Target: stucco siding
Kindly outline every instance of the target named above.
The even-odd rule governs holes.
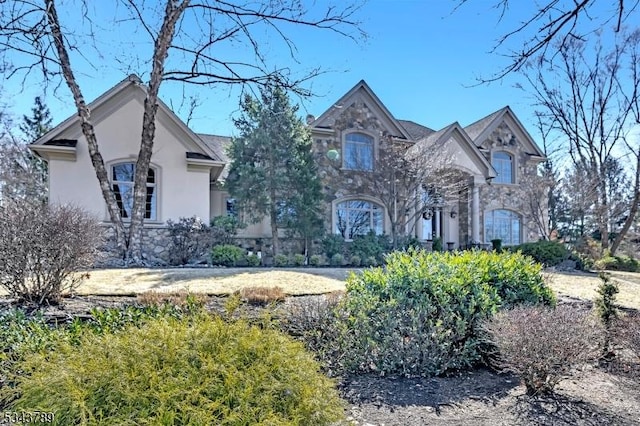
[[[156,125],[156,133],[152,158],[152,164],[158,172],[157,180],[158,190],[157,222],[163,222],[183,216],[197,216],[206,219],[210,216],[209,189],[209,173],[200,171],[187,171],[185,152],[189,150],[176,136],[175,131],[163,123],[162,117],[160,113]],[[58,137],[78,140],[76,162],[55,160],[50,160],[50,194],[52,202],[73,202],[91,211],[103,220],[107,220],[107,212],[96,176],[90,160],[86,141],[77,124]],[[94,122],[100,151],[110,174],[109,166],[118,162],[134,161],[138,155],[142,123],[143,105],[141,97],[132,90],[130,95],[120,99],[119,105],[103,105],[104,111],[96,111],[94,115],[98,118]]]

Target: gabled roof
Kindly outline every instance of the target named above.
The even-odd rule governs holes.
[[[127,88],[134,87],[141,91],[146,97],[146,86],[143,85],[140,78],[136,75],[131,74],[89,104],[88,106],[91,111],[95,111],[107,103],[113,101],[122,96],[123,96]],[[206,155],[210,157],[215,161],[222,160],[190,129],[186,125],[160,98],[158,101],[159,111],[165,114],[173,125],[174,125],[182,132]],[[79,125],[79,117],[75,114],[68,118],[31,144],[32,149],[39,150],[38,146],[45,145],[51,145],[62,134],[73,127]]]
[[[518,132],[522,143],[528,148],[527,153],[545,159],[545,155],[508,105],[499,110],[475,122],[464,128],[469,137],[475,145],[480,146],[503,121],[506,121],[509,127],[515,127],[510,130]]]
[[[406,155],[410,158],[415,159],[422,154],[422,151],[435,146],[444,146],[453,137],[460,143],[461,147],[471,160],[483,173],[485,178],[490,179],[496,177],[497,173],[494,168],[469,137],[465,131],[458,122],[455,122],[436,132],[435,132],[420,140],[407,150]]]
[[[397,120],[402,126],[409,134],[412,139],[416,141],[424,138],[435,132],[435,130],[409,120],[403,120],[399,119],[401,120]]]
[[[228,174],[230,160],[226,152],[227,148],[231,143],[231,137],[215,135],[205,134],[197,134],[200,138],[208,147],[212,151],[226,164],[218,178],[218,180],[223,181],[225,180]]]
[[[386,120],[389,125],[396,134],[391,135],[410,140],[412,139],[410,134],[390,112],[364,80],[361,80],[351,89],[337,101],[326,111],[322,114],[311,124],[312,128],[318,128],[322,129],[331,128],[336,117],[342,108],[347,107],[352,103],[351,99],[355,98],[358,93],[363,93],[365,97],[368,97],[373,106],[379,109],[382,115],[380,118]]]

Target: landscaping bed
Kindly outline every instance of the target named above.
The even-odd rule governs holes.
[[[415,426],[429,424],[458,425],[490,425],[494,426],[520,424],[545,425],[632,425],[640,423],[640,385],[635,375],[629,373],[640,367],[636,364],[625,365],[614,365],[608,368],[587,368],[569,380],[561,382],[554,397],[529,398],[525,396],[525,389],[517,377],[482,368],[457,373],[444,377],[422,378],[399,378],[370,375],[346,376],[338,379],[340,394],[348,403],[346,415],[350,425],[398,425]],[[64,299],[64,305],[47,307],[43,314],[52,321],[69,321],[74,317],[87,318],[94,307],[113,308],[139,303],[140,299],[134,296],[77,296]],[[209,311],[224,313],[226,297],[212,296],[206,298],[205,306]],[[240,314],[255,318],[259,317],[267,307],[244,304],[240,310]],[[272,310],[276,318],[281,307],[300,299],[324,298],[326,296],[291,296]],[[560,298],[559,303],[586,304],[585,300]],[[8,308],[7,300],[3,299],[0,310]]]

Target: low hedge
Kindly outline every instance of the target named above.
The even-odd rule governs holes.
[[[212,248],[211,253],[211,261],[212,265],[217,266],[226,266],[228,267],[237,266],[238,262],[239,262],[245,258],[245,250],[239,247],[233,245],[226,244],[222,245],[217,245]]]
[[[525,243],[514,247],[513,246],[512,251],[519,251],[526,255],[531,257],[536,261],[548,267],[557,265],[568,259],[572,258],[572,253],[568,250],[564,244],[556,241],[540,241],[536,242]]]

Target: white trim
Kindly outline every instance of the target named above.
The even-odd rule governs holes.
[[[334,199],[331,203],[331,234],[336,234],[337,220],[336,213],[337,215],[337,208],[338,204],[348,201],[366,201],[377,205],[380,209],[382,216],[382,235],[386,234],[386,231],[388,227],[387,220],[387,212],[385,207],[383,203],[378,199],[374,197],[366,195],[353,194]],[[345,238],[345,241],[352,241],[351,239]]]
[[[341,169],[344,170],[358,172],[372,172],[375,168],[376,159],[378,158],[377,152],[378,148],[378,139],[373,131],[362,129],[349,129],[342,132],[341,143],[342,160]],[[366,169],[348,168],[345,166],[346,156],[346,146],[347,142],[346,140],[347,136],[353,134],[362,134],[372,138],[372,148],[371,169]]]
[[[154,223],[159,224],[163,223],[161,212],[161,202],[162,188],[163,186],[161,177],[162,175],[162,167],[154,163],[150,163],[149,168],[154,170],[155,177],[155,181],[154,185],[156,197],[156,215],[155,219],[144,219],[144,223]],[[137,159],[136,157],[124,157],[107,162],[105,165],[107,169],[109,184],[112,191],[113,191],[113,167],[122,164],[131,164],[136,165]],[[107,220],[110,220],[109,214],[105,202],[105,213]],[[131,218],[122,218],[123,222],[128,223],[130,222]],[[145,217],[146,215],[146,205],[145,207]]]
[[[518,163],[517,154],[514,150],[500,146],[502,147],[497,147],[491,150],[490,157],[492,168],[494,163],[494,157],[496,153],[504,153],[508,155],[511,159],[511,182],[501,182],[497,180],[498,174],[492,180],[492,184],[499,185],[518,185],[519,178],[518,169]]]

